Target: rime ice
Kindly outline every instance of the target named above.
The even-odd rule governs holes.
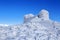
[[[16,24],[18,25],[8,26],[0,26],[0,40],[60,40],[60,23],[59,23],[55,21],[51,21],[53,20],[49,19],[49,12],[45,10],[41,10],[39,14],[36,16],[32,15],[34,14],[29,14],[24,16],[24,23],[20,25]]]
[[[26,22],[32,19],[34,16],[33,14],[28,14],[24,16],[24,22]]]
[[[43,19],[44,20],[49,20],[49,12],[47,10],[43,9],[44,10],[41,10],[38,16],[38,17]]]

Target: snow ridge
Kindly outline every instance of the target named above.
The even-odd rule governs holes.
[[[3,27],[5,26],[0,26],[0,40],[60,40],[60,23],[59,23],[55,21],[51,21],[53,20],[49,19],[49,12],[47,10],[43,9],[44,10],[41,10],[39,14],[36,16],[32,15],[34,14],[29,14],[24,16],[24,23],[22,24],[10,26]]]

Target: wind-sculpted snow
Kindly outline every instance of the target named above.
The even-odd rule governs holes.
[[[22,24],[15,25],[9,26],[0,26],[0,40],[60,40],[60,23],[50,20],[44,20],[38,16],[35,17],[34,15],[34,17],[27,22],[27,21]]]

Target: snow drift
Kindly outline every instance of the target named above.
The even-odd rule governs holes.
[[[55,21],[53,21],[50,19],[49,18],[49,12],[48,11],[43,9],[44,10],[41,10],[37,16],[32,15],[34,14],[29,14],[24,16],[24,23],[22,24],[10,26],[7,26],[3,27],[5,26],[0,26],[0,40],[60,40],[60,23]]]

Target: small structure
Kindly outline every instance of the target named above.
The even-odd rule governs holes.
[[[49,20],[49,12],[47,10],[43,9],[43,11],[42,9],[38,15],[38,18],[40,18],[44,20]]]
[[[28,14],[24,16],[24,22],[27,22],[31,20],[34,16],[33,14]]]

